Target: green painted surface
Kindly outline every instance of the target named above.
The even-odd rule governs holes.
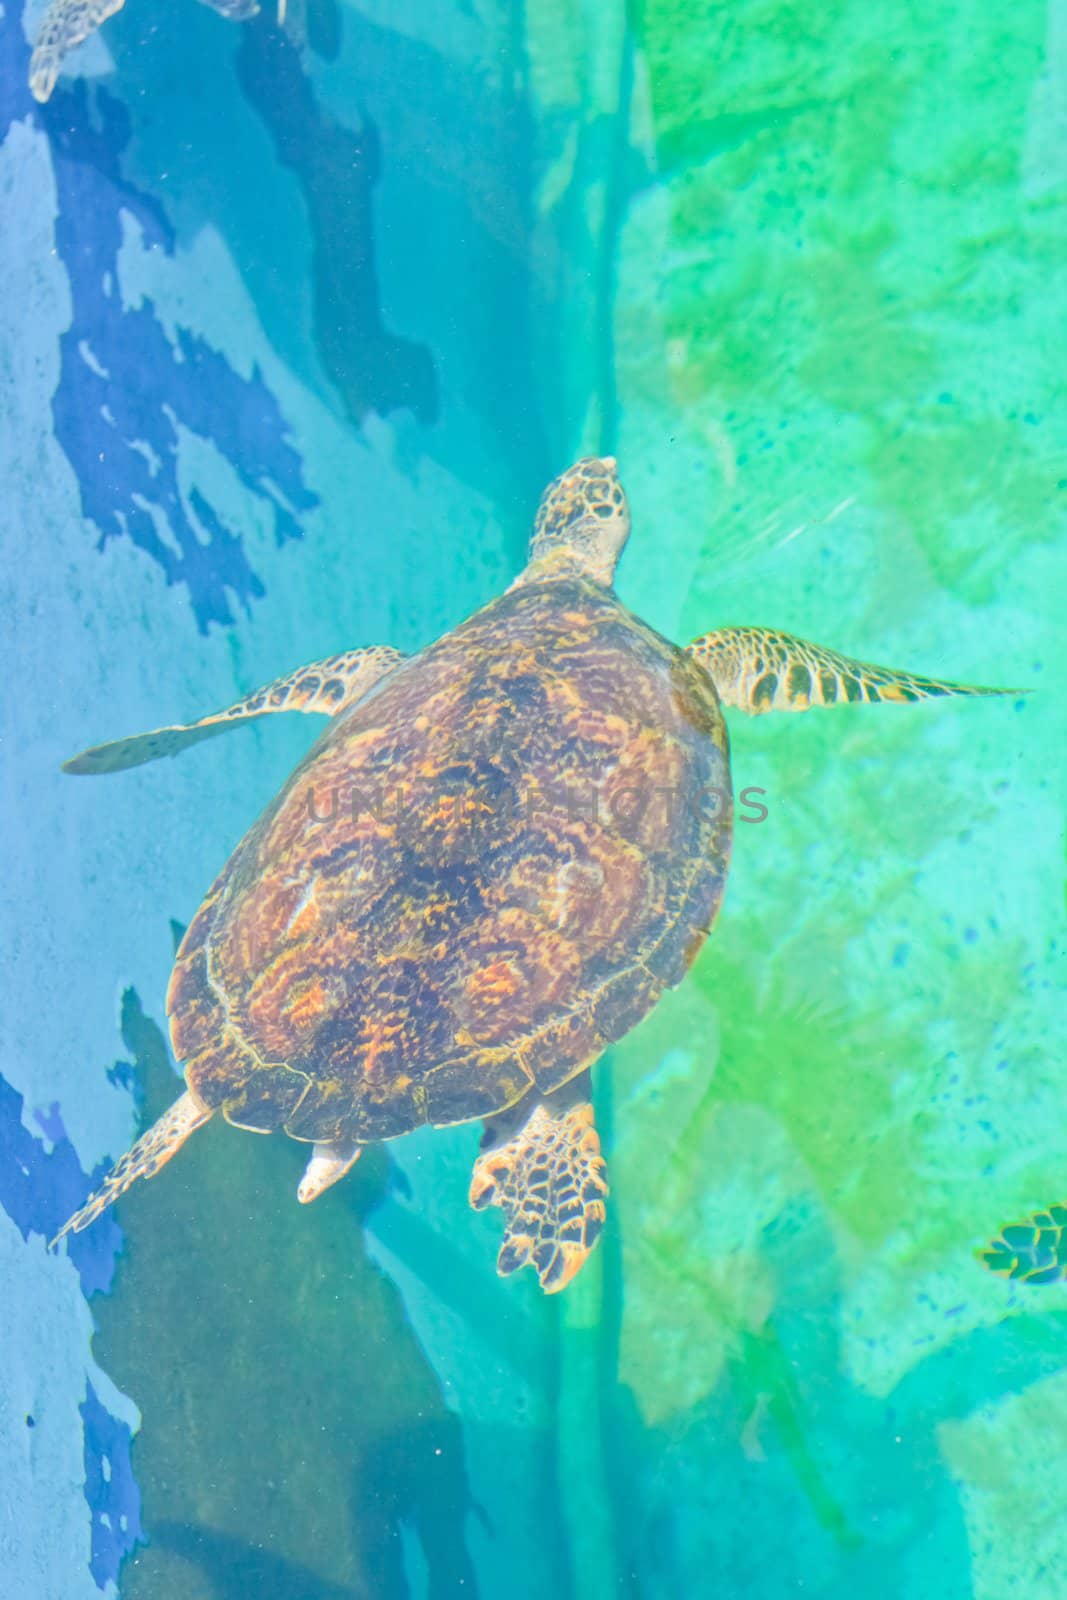
[[[753,4],[643,4],[635,19],[655,174],[631,196],[619,243],[615,319],[619,446],[639,529],[619,583],[625,599],[681,638],[723,622],[773,624],[878,661],[1034,688],[1027,700],[732,722],[735,783],[766,789],[767,821],[739,828],[728,904],[688,984],[615,1053],[613,1182],[621,1244],[619,1386],[602,1403],[635,1411],[637,1592],[993,1597],[1067,1594],[1062,1493],[1048,1468],[1062,1450],[1067,1318],[1058,1289],[1020,1291],[984,1273],[973,1253],[1003,1223],[1067,1193],[1062,1077],[1067,1018],[1062,947],[1067,436],[1061,361],[1067,292],[1067,19],[1053,7]]]

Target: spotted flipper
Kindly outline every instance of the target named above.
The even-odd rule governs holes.
[[[1021,693],[1013,689],[977,687],[941,681],[864,663],[775,630],[756,628],[726,628],[700,636],[686,647],[711,675],[723,705],[753,714],[775,711],[804,711],[813,707],[855,703],[911,703],[938,696],[985,696]]]
[[[995,1274],[1035,1285],[1061,1281],[1067,1278],[1067,1204],[1054,1204],[1045,1211],[1035,1213],[1021,1222],[1009,1225],[978,1254],[984,1265]]]
[[[570,1282],[588,1256],[602,1228],[606,1214],[607,1180],[591,1104],[583,1102],[557,1112],[542,1100],[512,1137],[483,1149],[475,1164],[469,1198],[475,1210],[498,1204],[505,1212],[505,1232],[497,1263],[497,1271],[504,1277],[526,1264],[533,1266],[546,1293],[559,1292]],[[494,1138],[491,1124],[485,1138]]]
[[[92,1195],[83,1207],[66,1222],[50,1245],[55,1246],[69,1232],[81,1232],[139,1179],[152,1177],[167,1163],[192,1133],[210,1119],[213,1112],[187,1090],[154,1125],[137,1141],[108,1174],[101,1188]]]
[[[47,102],[52,94],[65,57],[125,4],[125,0],[51,0],[40,25],[30,65],[29,84],[34,97],[41,103]],[[258,0],[202,0],[211,8],[230,20],[245,21],[255,16],[259,10]],[[279,5],[279,24],[284,18],[284,0]]]
[[[232,727],[271,713],[294,711],[331,715],[357,701],[372,685],[404,659],[400,652],[386,646],[347,652],[304,667],[264,687],[234,705],[190,724],[169,726],[89,748],[64,763],[62,770],[75,775],[96,775],[123,770],[178,753],[192,745],[218,735]]]
[[[99,28],[103,22],[122,8],[126,0],[51,0],[41,21],[30,64],[29,83],[33,95],[41,103],[47,102],[53,91],[63,60],[71,50]]]

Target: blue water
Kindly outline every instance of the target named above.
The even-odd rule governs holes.
[[[990,1275],[975,1254],[1000,1230],[1067,1196],[1063,1087],[1065,425],[1062,399],[1067,121],[1067,19],[1058,0],[897,8],[891,17],[839,0],[817,17],[782,0],[743,0],[728,13],[669,0],[597,8],[490,0],[311,0],[282,31],[268,15],[238,26],[202,6],[135,0],[74,55],[46,107],[26,87],[33,17],[15,0],[0,17],[0,456],[4,623],[5,996],[0,1109],[3,1592],[19,1600],[111,1594],[160,1600],[737,1595],[959,1600],[1067,1597],[1067,1521],[1056,1471],[1067,1427],[1063,1282],[1032,1286]],[[599,1067],[595,1107],[613,1185],[607,1229],[582,1275],[557,1299],[494,1272],[500,1217],[466,1205],[479,1128],[424,1131],[375,1150],[312,1208],[295,1205],[301,1147],[211,1125],[157,1178],[53,1255],[45,1243],[141,1126],[176,1096],[163,1004],[175,944],[229,853],[316,735],[313,718],[270,718],[170,761],[87,783],[58,771],[84,745],[203,713],[325,654],[368,643],[418,650],[502,590],[522,567],[537,496],[553,473],[587,450],[617,453],[636,528],[618,577],[621,599],[680,642],[723,623],[775,625],[878,662],[1032,691],[998,700],[731,720],[735,785],[763,791],[767,818],[738,832],[727,905],[691,976]]]

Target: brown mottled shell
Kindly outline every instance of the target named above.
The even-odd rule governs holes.
[[[322,1141],[387,1139],[427,1122],[443,1126],[491,1114],[515,1102],[531,1085],[549,1091],[581,1071],[644,1016],[665,988],[678,982],[707,934],[722,897],[732,825],[726,732],[712,682],[699,664],[632,616],[610,593],[578,579],[516,587],[391,675],[329,728],[233,854],[185,936],[167,1000],[174,1046],[192,1088],[237,1125]]]

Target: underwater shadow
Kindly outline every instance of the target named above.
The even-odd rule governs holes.
[[[15,108],[19,104],[47,134],[56,194],[55,249],[70,284],[71,323],[59,336],[60,372],[52,403],[55,439],[76,478],[82,515],[95,532],[101,552],[114,539],[129,539],[159,566],[169,584],[185,585],[201,633],[212,623],[233,623],[236,607],[247,611],[265,592],[241,529],[229,525],[224,509],[194,487],[186,497],[180,480],[183,433],[212,442],[236,474],[248,499],[270,517],[278,545],[301,538],[301,517],[320,503],[305,481],[302,461],[289,439],[289,422],[258,368],[247,379],[202,337],[180,325],[170,331],[150,297],[127,304],[121,291],[123,254],[129,238],[173,258],[178,244],[165,206],[129,177],[135,130],[128,106],[100,86],[91,91],[83,79],[56,91],[48,105],[29,110],[28,90],[15,92],[15,81],[25,82],[29,50],[22,36],[22,0],[17,0],[0,21],[0,87]],[[0,134],[5,124],[0,96]]]
[[[385,413],[404,406],[425,426],[438,417],[437,383],[432,355],[425,346],[388,334],[383,322],[374,247],[373,192],[381,173],[380,141],[376,127],[368,119],[356,133],[320,110],[293,41],[264,17],[243,28],[236,60],[238,77],[246,97],[270,132],[279,162],[295,174],[306,204],[313,241],[314,335],[325,371],[341,395],[349,418],[359,426],[370,411]],[[318,26],[329,27],[328,12]]]
[[[259,1600],[358,1600],[364,1591],[350,1586],[331,1583],[306,1568],[246,1542],[201,1526],[163,1521],[153,1528],[153,1543],[198,1569],[210,1586],[211,1600],[243,1600],[253,1592]]]
[[[409,1600],[404,1541],[419,1545],[433,1596],[478,1594],[463,1527],[471,1504],[459,1420],[445,1408],[437,1379],[410,1329],[398,1292],[367,1256],[359,1224],[382,1202],[393,1180],[386,1151],[370,1151],[339,1195],[324,1195],[313,1208],[297,1205],[294,1190],[307,1152],[285,1140],[253,1136],[212,1122],[175,1161],[114,1209],[127,1241],[109,1294],[94,1297],[95,1357],[142,1411],[131,1454],[148,1542],[123,1564],[119,1585],[124,1600],[257,1595],[259,1600],[328,1600],[351,1596]],[[174,1099],[178,1084],[162,1034],[130,990],[123,997],[122,1032],[143,1097],[142,1119],[146,1124]],[[190,1564],[196,1568],[202,1588],[190,1588]]]

